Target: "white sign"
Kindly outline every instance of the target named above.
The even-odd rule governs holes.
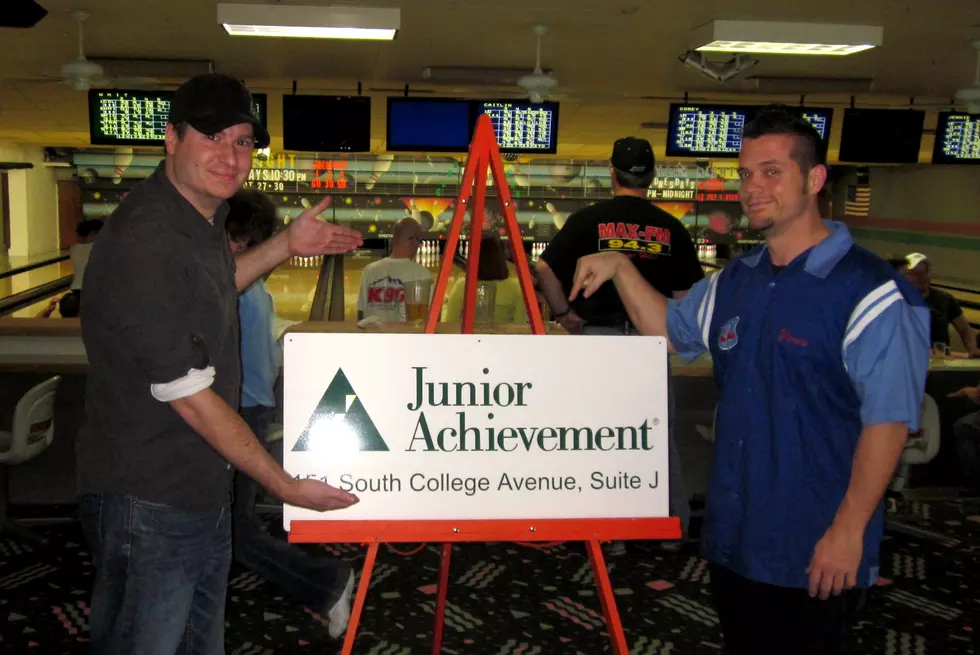
[[[284,528],[293,520],[393,520],[668,517],[667,432],[667,356],[665,339],[639,336],[550,336],[293,333],[285,338],[284,465],[291,476],[317,478],[356,494],[361,502],[348,509],[322,513],[285,506]]]

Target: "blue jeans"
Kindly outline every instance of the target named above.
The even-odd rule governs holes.
[[[235,476],[235,493],[233,509],[234,560],[257,574],[297,600],[319,611],[327,611],[340,599],[352,569],[347,563],[324,556],[312,556],[300,547],[268,533],[256,515],[255,508],[260,486],[244,473],[237,472]],[[266,440],[270,423],[275,412],[274,408],[257,406],[241,408],[240,414],[264,446],[268,447]]]
[[[682,463],[679,451],[676,444],[675,434],[676,416],[669,353],[667,363],[668,417],[668,464],[669,508],[670,515],[680,519],[682,534],[687,536],[691,515],[690,502],[683,475]],[[607,335],[612,336],[639,335],[635,330],[627,333],[622,329],[586,324],[583,329],[583,334],[590,335]]]
[[[193,512],[117,494],[83,494],[79,501],[83,529],[94,559],[95,578],[90,617],[91,652],[97,655],[223,655],[225,596],[231,558],[231,518],[229,508]]]

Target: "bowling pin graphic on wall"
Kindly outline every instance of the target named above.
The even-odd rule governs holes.
[[[372,190],[382,175],[391,168],[394,158],[394,154],[382,154],[377,156],[372,167],[371,176],[365,183],[365,189],[369,191]]]
[[[132,163],[134,155],[132,148],[118,148],[113,158],[114,169],[112,176],[112,180],[114,184],[120,184],[124,173]]]
[[[546,209],[551,216],[557,229],[561,230],[567,219],[568,214],[560,212],[557,209],[551,202],[546,202]]]

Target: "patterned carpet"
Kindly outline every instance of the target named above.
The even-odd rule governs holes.
[[[580,654],[611,652],[584,547],[575,543],[540,550],[510,544],[466,544],[455,547],[443,652],[495,655]],[[857,625],[858,653],[900,655],[956,655],[974,652],[976,632],[980,625],[980,502],[953,501],[944,503],[902,503],[899,509],[913,515],[920,524],[943,534],[942,543],[896,534],[887,537],[880,581]],[[55,546],[40,550],[9,539],[0,539],[0,653],[85,653],[91,566],[77,523],[42,528]],[[631,543],[626,555],[608,559],[632,655],[717,654],[722,650],[717,618],[712,610],[705,565],[692,547],[670,554],[653,544]],[[409,558],[381,549],[355,652],[370,655],[404,655],[429,652],[438,563],[438,548],[432,544]],[[338,652],[339,644],[328,639],[324,617],[283,597],[252,573],[235,567],[229,589],[227,652],[233,655]],[[353,562],[363,558],[362,548],[342,545],[317,548]]]

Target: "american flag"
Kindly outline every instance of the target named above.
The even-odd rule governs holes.
[[[871,195],[871,189],[870,185],[862,184],[848,186],[845,208],[845,214],[851,216],[867,217],[870,213]]]

